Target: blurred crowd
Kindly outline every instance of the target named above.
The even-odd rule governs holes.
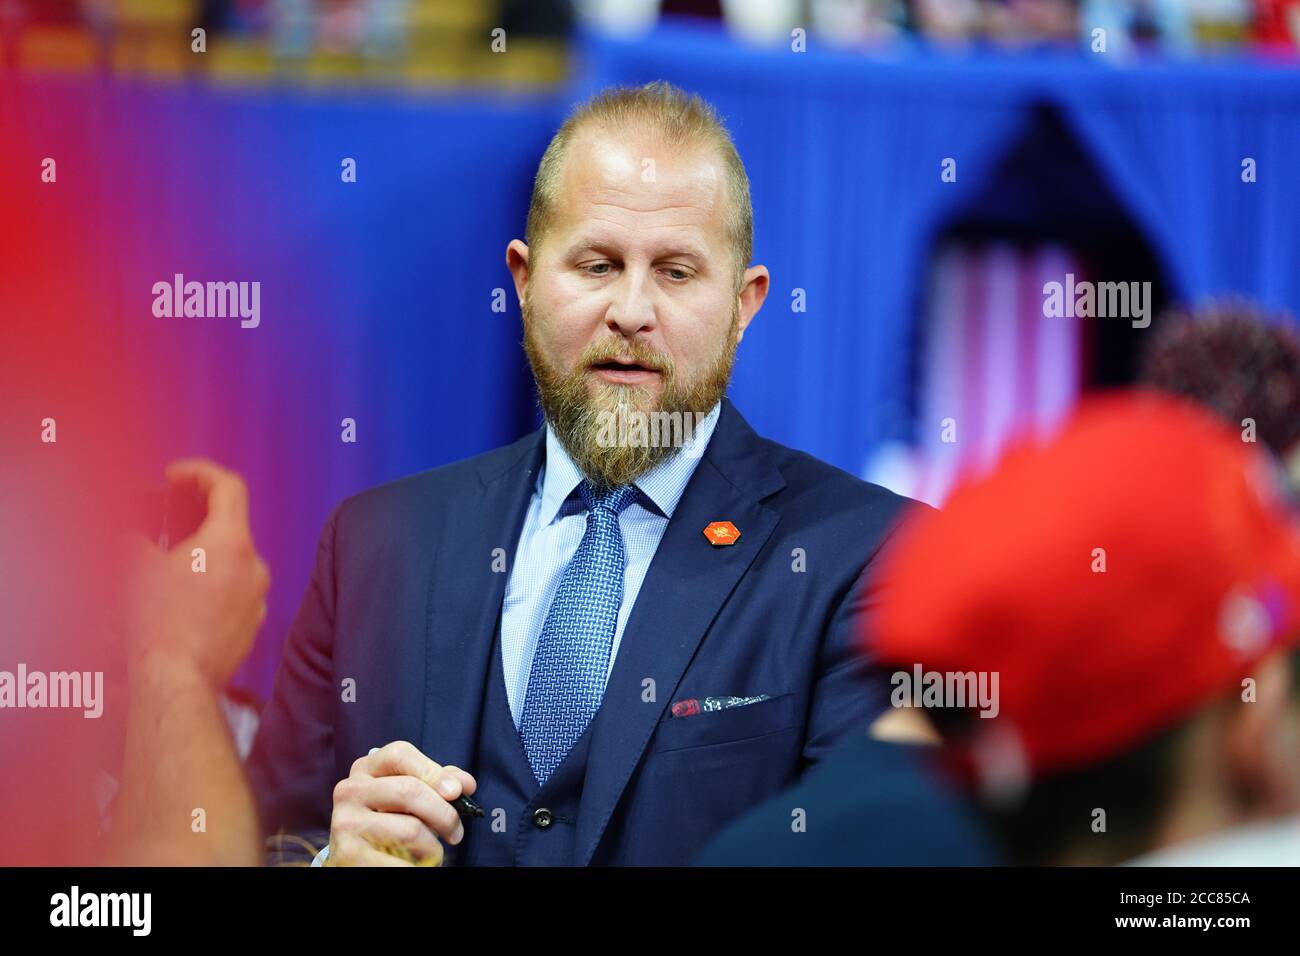
[[[985,42],[1004,46],[1047,45],[1111,53],[1127,53],[1144,49],[1172,55],[1248,47],[1277,51],[1294,50],[1300,37],[1300,3],[1295,0],[805,0],[775,0],[722,0],[721,10],[739,31],[754,36],[783,36],[796,25],[809,25],[813,34],[826,42],[841,45],[912,39],[940,46]],[[710,6],[702,3],[677,3],[665,0],[664,8]]]
[[[777,45],[791,42],[792,31],[804,29],[808,43],[870,49],[910,44],[948,49],[968,45],[1078,49],[1123,59],[1150,52],[1172,57],[1234,50],[1288,56],[1300,46],[1300,0],[0,0],[0,51],[7,63],[39,67],[102,67],[158,73],[209,72],[255,77],[306,65],[317,79],[379,77],[452,84],[505,79],[529,83],[560,82],[566,73],[565,40],[579,27],[605,33],[634,34],[653,28],[664,16],[720,21],[743,42]],[[487,41],[499,27],[512,55],[492,61]],[[205,62],[191,57],[192,31],[204,29]]]
[[[294,79],[310,82],[362,83],[372,81],[418,85],[470,85],[496,82],[535,85],[558,83],[567,77],[567,36],[572,32],[573,16],[569,0],[0,0],[0,62],[38,69],[107,70],[167,76],[206,74],[231,80]]]

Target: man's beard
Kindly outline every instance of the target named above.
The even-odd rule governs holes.
[[[693,437],[696,424],[722,399],[728,385],[736,351],[739,313],[738,304],[733,309],[732,320],[720,352],[697,379],[687,382],[680,380],[670,356],[654,350],[640,340],[613,336],[588,345],[572,370],[558,371],[546,361],[537,334],[531,304],[526,293],[523,301],[524,347],[537,385],[539,401],[546,419],[578,468],[599,489],[627,485],[681,449],[679,439]],[[651,387],[607,382],[590,373],[594,365],[618,358],[627,359],[660,373],[663,395],[657,401]],[[629,421],[630,417],[653,417],[667,413],[659,422],[682,421],[682,429],[663,429],[656,441],[624,440],[626,434],[635,436],[635,428],[618,431],[618,440],[610,442],[612,424]]]

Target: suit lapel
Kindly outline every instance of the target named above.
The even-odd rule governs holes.
[[[575,850],[575,864],[588,865],[616,805],[699,644],[726,599],[768,539],[779,518],[760,501],[785,484],[766,456],[761,442],[728,400],[724,406],[712,439],[670,521],[649,568],[621,642],[600,709],[594,719]],[[742,533],[736,545],[713,547],[702,533],[708,523],[720,520],[731,520]],[[655,701],[643,700],[646,679],[654,680]]]
[[[520,452],[481,466],[468,500],[456,502],[449,509],[429,586],[426,632],[426,675],[422,751],[439,763],[468,767],[475,755],[483,697],[490,674],[490,656],[509,571],[543,454],[544,428],[515,444]],[[493,550],[504,549],[506,571],[493,571]]]

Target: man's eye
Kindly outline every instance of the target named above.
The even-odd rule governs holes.
[[[596,263],[585,267],[585,269],[589,274],[596,275],[606,275],[612,267],[610,263]]]
[[[673,281],[684,281],[690,278],[690,274],[686,270],[675,268],[670,268],[665,270],[665,271]]]

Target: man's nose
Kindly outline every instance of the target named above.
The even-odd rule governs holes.
[[[654,290],[647,272],[627,267],[620,280],[613,288],[613,298],[606,312],[606,326],[628,338],[638,333],[653,330],[657,323]]]

